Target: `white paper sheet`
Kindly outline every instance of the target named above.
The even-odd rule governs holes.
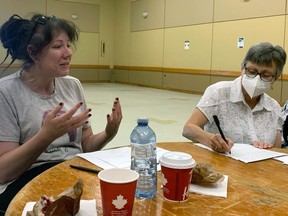
[[[80,200],[80,209],[76,216],[97,216],[96,205],[96,200]],[[22,216],[26,216],[27,211],[31,211],[36,202],[27,202],[22,213]]]
[[[288,166],[288,156],[281,156],[273,159],[283,162],[283,164],[287,164]]]
[[[224,179],[223,181],[218,183],[196,184],[190,184],[189,192],[205,195],[212,196],[227,198],[228,182],[228,176],[226,175],[224,175]]]
[[[130,168],[131,162],[131,148],[129,147],[121,147],[119,148],[109,149],[105,150],[86,153],[77,154],[77,155],[102,168],[102,169],[117,168]],[[169,151],[158,147],[157,148],[157,162],[159,162],[159,160],[163,153],[167,152]],[[161,168],[159,164],[158,163],[157,170],[159,171]]]
[[[245,163],[248,163],[277,157],[282,156],[288,154],[271,151],[273,150],[260,149],[248,144],[234,143],[234,145],[232,149],[231,150],[231,154],[227,153],[218,153],[234,159],[239,160]],[[197,146],[213,151],[212,149],[202,144],[196,143]]]

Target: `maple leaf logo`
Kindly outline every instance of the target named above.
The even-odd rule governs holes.
[[[186,199],[189,195],[189,191],[187,187],[186,188],[185,186],[184,191],[182,195],[183,200],[187,200]]]
[[[117,196],[117,199],[113,200],[112,203],[116,208],[116,209],[120,209],[124,208],[125,204],[127,204],[127,199],[122,199],[124,198],[121,194]]]
[[[163,173],[162,174],[162,185],[165,186],[167,184],[165,183],[169,183],[168,182]]]

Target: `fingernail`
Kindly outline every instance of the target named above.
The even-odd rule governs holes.
[[[117,103],[117,101],[115,101],[114,104],[115,106]]]
[[[62,106],[63,104],[63,102],[60,102],[59,105]]]
[[[90,122],[88,121],[84,122],[87,124]]]
[[[117,98],[116,96],[116,100],[119,100],[118,96]]]
[[[83,102],[80,102],[80,105],[83,105]]]
[[[89,112],[93,110],[91,109],[90,107],[88,110]]]
[[[109,116],[111,115],[107,114],[107,118],[111,117]]]
[[[112,111],[115,111],[115,108],[113,108]]]
[[[88,114],[88,117],[91,117],[92,115],[93,114]]]

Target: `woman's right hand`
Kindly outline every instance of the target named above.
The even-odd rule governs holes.
[[[220,134],[213,134],[210,138],[210,145],[213,150],[217,152],[223,153],[230,152],[234,144],[232,140],[228,138],[226,138],[226,140],[227,142],[224,141]]]
[[[81,113],[77,115],[73,116],[81,106],[84,102],[79,102],[73,107],[69,110],[64,113],[59,115],[60,112],[64,106],[64,104],[63,103],[59,103],[59,105],[49,112],[45,118],[43,126],[41,130],[46,133],[49,137],[49,138],[53,138],[56,139],[69,131],[77,128],[85,124],[90,116],[89,114],[91,110],[92,109],[87,109]]]

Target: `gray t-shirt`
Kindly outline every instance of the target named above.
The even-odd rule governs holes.
[[[84,103],[79,109],[75,115],[83,111],[86,107],[83,91],[83,89],[79,80],[70,76],[55,78],[55,91],[52,95],[44,96],[36,93],[32,91],[24,84],[20,78],[21,71],[18,71],[13,74],[0,79],[0,141],[16,142],[22,145],[39,131],[48,112],[55,108],[60,102],[64,102],[64,106],[58,114],[59,115],[72,108],[78,102],[83,101]],[[71,158],[82,152],[81,142],[82,136],[82,127],[80,127],[72,131],[70,131],[52,142],[42,154],[38,157],[33,166],[45,162],[66,160]],[[84,128],[90,127],[90,122],[89,122],[83,126]]]

